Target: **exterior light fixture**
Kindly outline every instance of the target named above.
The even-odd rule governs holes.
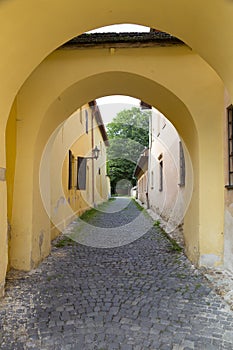
[[[96,146],[92,151],[92,156],[88,157],[85,158],[87,159],[93,159],[97,160],[99,156],[100,152],[100,149]]]

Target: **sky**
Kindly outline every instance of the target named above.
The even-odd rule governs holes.
[[[103,97],[95,100],[97,103],[102,117],[105,125],[112,121],[112,120],[116,115],[116,114],[125,109],[130,109],[135,106],[140,108],[140,100],[128,96],[120,95],[113,95],[111,96]]]
[[[140,100],[127,96],[117,95],[109,96],[97,99],[96,100],[98,105],[105,125],[112,121],[116,114],[125,109],[130,109],[135,106],[138,107],[140,106]],[[100,28],[93,30],[87,33],[94,33],[99,32],[97,33],[110,32],[149,32],[151,28],[138,25],[128,24],[119,24],[117,25],[113,25]]]
[[[99,28],[93,30],[88,32],[89,33],[96,33],[113,32],[118,32],[116,33],[123,32],[149,32],[150,30],[150,28],[145,26],[130,24],[115,24],[117,25],[112,25]]]

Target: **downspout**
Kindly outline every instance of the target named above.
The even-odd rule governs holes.
[[[148,163],[147,178],[146,195],[147,205],[147,209],[150,209],[149,191],[150,176],[151,170],[151,156],[152,138],[152,112],[149,118],[149,139],[148,156]]]
[[[94,148],[94,115],[95,111],[94,110],[95,106],[91,106],[92,113],[91,114],[91,143],[92,151]],[[94,158],[91,159],[92,163],[92,201],[94,207],[95,205],[95,196],[94,189],[95,191],[94,180]]]

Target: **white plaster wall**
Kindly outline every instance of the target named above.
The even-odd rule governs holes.
[[[139,178],[137,186],[138,186],[138,198],[142,204],[148,205],[147,204],[147,200],[146,196],[148,184],[147,183],[148,180],[147,179],[148,172],[147,171]]]
[[[192,186],[188,180],[191,176],[191,167],[184,144],[183,146],[185,155],[186,171],[186,181],[185,186],[180,186],[180,152],[179,147],[180,139],[177,132],[173,126],[162,114],[157,111],[153,110],[150,126],[150,145],[149,160],[148,183],[148,188],[150,208],[164,219],[167,223],[166,231],[169,232],[173,231],[177,226],[183,222],[184,214],[190,199],[190,194]],[[163,188],[160,192],[160,171],[159,158],[162,157],[163,163]]]

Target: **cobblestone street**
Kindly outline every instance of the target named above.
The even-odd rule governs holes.
[[[93,349],[100,350],[142,350],[151,349],[180,350],[198,349],[202,350],[233,349],[233,314],[229,307],[211,288],[207,280],[192,266],[183,253],[176,250],[163,234],[158,227],[152,225],[152,220],[148,215],[141,212],[134,202],[123,198],[119,198],[106,204],[106,211],[93,214],[87,221],[95,227],[109,229],[118,227],[119,233],[130,229],[138,237],[138,226],[133,224],[140,213],[148,224],[149,229],[143,236],[128,244],[119,247],[107,248],[90,247],[67,239],[64,235],[54,242],[51,254],[37,269],[28,273],[11,271],[8,276],[5,296],[0,302],[0,350],[11,350],[32,349],[41,350],[59,349],[86,350]],[[76,224],[72,224],[70,231],[75,230]],[[116,211],[118,205],[121,211]],[[132,220],[132,226],[128,225]]]

